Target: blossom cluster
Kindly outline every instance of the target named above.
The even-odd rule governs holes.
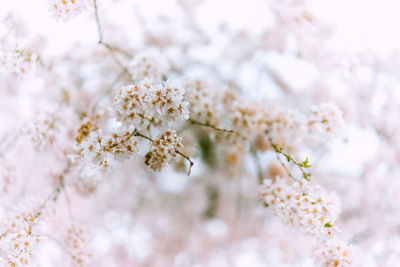
[[[170,69],[170,64],[164,55],[158,50],[154,48],[144,49],[146,50],[141,51],[137,54],[135,56],[129,64],[128,69],[132,75],[134,80],[138,81],[142,80],[146,78],[157,80],[161,80],[167,73]]]
[[[270,179],[265,179],[263,184],[259,187],[260,193],[260,197],[265,205],[270,206],[278,217],[279,217],[286,223],[298,227],[304,231],[318,237],[326,238],[332,236],[336,218],[340,210],[340,205],[338,197],[333,193],[327,193],[322,187],[313,184],[307,181],[290,183],[286,179],[277,177],[274,182]]]
[[[134,136],[133,138],[134,129],[135,128],[131,127],[128,129],[116,129],[109,135],[104,135],[101,130],[96,131],[91,133],[79,146],[81,148],[83,156],[91,160],[95,165],[101,169],[106,170],[113,166],[116,161],[131,158],[134,154],[136,147],[137,142]]]
[[[8,235],[9,245],[8,249],[9,256],[7,260],[8,262],[8,266],[29,266],[33,261],[35,248],[36,248],[41,240],[40,237],[33,234],[28,229],[24,229],[18,232]]]
[[[39,114],[35,120],[32,120],[26,129],[26,132],[35,146],[42,148],[49,145],[49,146],[53,145],[56,141],[57,136],[60,129],[60,123],[59,118],[56,113],[50,113],[45,112]]]
[[[92,255],[88,250],[88,236],[86,231],[80,226],[76,224],[72,224],[66,231],[64,239],[65,240],[66,250],[69,256],[71,262],[71,266],[76,267],[82,267],[86,266],[90,263]]]
[[[177,81],[171,80],[164,82],[155,82],[148,79],[144,79],[137,83],[132,84],[123,87],[115,97],[112,111],[118,121],[128,126],[133,125],[140,130],[148,130],[150,125],[161,126],[170,126],[177,122],[189,119],[188,105],[184,98],[185,90]]]
[[[3,195],[9,192],[10,188],[11,187],[17,183],[14,180],[14,172],[15,172],[14,168],[7,166],[1,166],[0,164],[0,191]]]
[[[19,49],[15,49],[5,48],[0,46],[0,68],[7,72],[13,73],[19,77],[21,77],[25,74],[32,70],[36,67],[39,60],[39,56],[35,54],[31,53],[27,53],[23,50]]]
[[[33,263],[36,256],[35,252],[39,244],[43,239],[36,226],[42,214],[40,210],[31,210],[26,207],[25,206],[23,212],[19,211],[10,211],[6,218],[3,218],[0,237],[0,251],[5,252],[6,258],[0,257],[0,261],[6,262],[5,266],[15,267],[18,266],[29,266]]]
[[[77,117],[73,110],[69,106],[62,104],[58,105],[45,105],[38,110],[30,119],[25,127],[24,126],[23,132],[35,147],[41,150],[48,148],[54,148],[61,151],[69,149],[69,145],[65,143],[70,137],[71,130],[68,126],[73,124],[77,121]],[[64,120],[68,117],[68,121]]]
[[[28,40],[26,34],[27,28],[20,17],[15,14],[9,14],[4,17],[0,14],[0,70],[5,73],[10,73],[16,76],[20,80],[28,74],[33,73],[37,74],[38,71],[43,64],[43,62],[40,56],[41,52],[41,40]]]
[[[316,106],[311,106],[311,113],[307,124],[309,128],[309,131],[317,134],[321,134],[322,136],[326,136],[327,139],[331,139],[336,136],[342,131],[344,123],[343,117],[343,113],[337,106],[332,103],[328,102],[324,102]]]
[[[221,119],[220,115],[223,109],[222,104],[221,97],[215,89],[215,85],[204,77],[188,77],[185,82],[185,86],[186,90],[185,99],[189,104],[190,117],[194,120],[210,124],[217,127],[221,124]]]
[[[152,1],[110,0],[48,0],[50,12],[57,21],[65,21],[84,13],[91,15],[79,21],[84,29],[90,28],[97,32],[80,39],[79,30],[70,32],[71,39],[61,38],[66,25],[54,24],[51,31],[35,30],[41,23],[28,23],[26,29],[10,15],[0,23],[0,82],[5,85],[0,89],[0,209],[0,266],[27,266],[46,265],[42,258],[64,266],[178,266],[296,266],[314,264],[327,267],[357,265],[350,244],[358,246],[365,255],[372,254],[377,266],[397,266],[398,231],[400,179],[399,157],[400,143],[397,121],[400,99],[398,82],[399,55],[391,55],[386,60],[375,58],[371,53],[346,55],[332,49],[338,42],[326,45],[330,32],[317,15],[320,3],[309,11],[307,0],[232,1],[229,12],[242,3],[247,8],[239,11],[241,18],[248,13],[257,21],[253,7],[268,12],[269,23],[247,26],[225,20],[223,12],[217,12],[218,29],[213,30],[205,20],[217,1],[207,0],[170,1],[154,8]],[[370,157],[356,157],[360,143],[369,143]],[[288,226],[305,233],[285,236]],[[48,205],[55,205],[50,218],[43,216]],[[27,199],[27,209],[16,205],[21,198]],[[30,16],[23,16],[28,22],[37,13],[26,9]],[[37,205],[29,197],[39,197],[41,205]],[[353,140],[358,133],[367,139]],[[350,158],[358,162],[336,162]],[[76,221],[84,221],[88,232]],[[278,219],[267,219],[274,213]],[[335,138],[334,149],[329,143]]]
[[[346,244],[342,241],[335,239],[323,243],[320,247],[316,249],[315,253],[316,255],[316,259],[317,263],[324,267],[341,267],[352,266],[352,262],[351,258],[353,253],[352,249]]]
[[[60,20],[63,21],[67,21],[72,18],[82,13],[87,12],[92,5],[93,2],[89,0],[49,0],[49,7],[51,12],[55,18]]]
[[[182,145],[182,138],[178,136],[175,131],[166,130],[162,133],[151,143],[151,147],[149,152],[145,155],[145,164],[149,166],[153,171],[159,171],[163,169],[167,163],[169,163],[173,160],[177,153],[177,151]]]

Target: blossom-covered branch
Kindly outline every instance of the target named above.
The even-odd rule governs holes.
[[[302,178],[306,179],[307,181],[311,180],[311,173],[307,172],[303,169],[313,167],[309,164],[309,160],[307,157],[303,162],[299,162],[295,161],[291,155],[283,151],[283,148],[279,148],[272,140],[273,139],[269,136],[268,136],[268,140],[270,144],[273,149],[277,154],[277,158],[286,171],[289,177],[293,179],[297,180],[292,174],[284,163],[280,158],[279,155],[283,155],[287,161],[288,163],[292,163],[298,167],[302,174]],[[268,135],[269,131],[267,129],[266,134]]]
[[[358,34],[343,34],[343,28],[334,23],[334,6],[343,11],[340,3],[322,4],[309,1],[232,1],[228,4],[210,0],[149,1],[111,0],[48,0],[45,7],[42,2],[23,1],[22,5],[7,1],[0,16],[0,99],[0,266],[15,267],[33,266],[88,267],[118,266],[203,267],[252,266],[390,266],[400,261],[396,251],[400,184],[398,125],[397,121],[400,102],[398,91],[399,53],[389,52],[390,41],[385,41],[384,56],[371,48],[377,41],[360,46],[356,41]],[[351,49],[343,36],[353,36]],[[377,28],[369,25],[362,37]],[[357,6],[357,15],[367,10]],[[309,157],[298,160],[306,152]],[[387,3],[378,6],[382,11]]]

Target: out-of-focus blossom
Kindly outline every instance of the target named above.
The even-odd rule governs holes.
[[[91,7],[93,3],[92,1],[88,0],[49,0],[49,8],[54,17],[57,19],[65,22],[74,17],[80,14],[88,11]]]
[[[148,78],[156,80],[161,80],[163,76],[169,71],[170,65],[167,59],[161,52],[154,48],[148,48],[150,49],[143,50],[136,54],[133,59],[129,64],[129,69],[133,76],[134,80],[139,81],[145,78]]]

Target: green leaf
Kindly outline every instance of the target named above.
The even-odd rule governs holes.
[[[303,178],[307,180],[308,181],[310,181],[311,180],[310,175],[311,174],[303,173]]]
[[[308,156],[302,163],[302,167],[307,168],[308,168],[312,167],[313,166],[308,164],[309,162]]]
[[[15,50],[16,52],[17,53],[21,56],[23,56],[24,52],[23,48],[22,50],[17,49]]]
[[[324,225],[325,228],[330,228],[334,226],[329,222]]]

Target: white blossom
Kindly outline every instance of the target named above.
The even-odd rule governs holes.
[[[150,91],[151,104],[156,114],[153,116],[160,120],[165,120],[171,122],[176,121],[179,117],[184,120],[190,119],[189,118],[188,103],[184,101],[184,97],[185,91],[181,84],[175,80],[167,80],[158,88],[154,87],[154,90]]]
[[[30,266],[34,263],[36,250],[41,242],[44,238],[39,232],[36,226],[45,211],[43,210],[44,206],[37,208],[32,208],[32,204],[33,200],[31,198],[30,202],[22,203],[18,204],[18,209],[9,210],[5,218],[2,217],[0,231],[0,249],[5,257],[3,260],[7,261],[7,266],[15,267],[16,266]]]
[[[170,65],[166,57],[158,50],[154,48],[148,48],[137,53],[132,60],[129,65],[129,70],[132,74],[134,80],[139,81],[145,78],[148,78],[156,80],[161,80],[162,76],[166,74],[169,71]]]
[[[150,108],[150,101],[149,92],[152,85],[149,80],[144,80],[139,83],[131,84],[123,87],[115,97],[112,111],[115,116],[117,120],[127,125],[133,125],[139,129],[146,128],[149,124],[152,117],[153,112]]]
[[[223,113],[223,99],[218,93],[216,89],[205,77],[190,77],[186,79],[185,84],[186,91],[185,98],[189,105],[190,115],[191,119],[204,123],[207,123],[218,127],[221,120],[221,116]]]
[[[99,168],[103,170],[106,170],[115,165],[119,161],[125,159],[130,158],[134,155],[135,149],[137,142],[134,136],[133,137],[134,128],[132,127],[127,130],[122,128],[114,130],[111,134],[107,135],[103,134],[102,129],[95,132],[92,132],[86,140],[81,142],[79,146],[81,148],[83,156],[89,159]]]
[[[309,117],[308,124],[309,130],[314,133],[320,134],[330,139],[337,136],[342,130],[344,123],[343,117],[343,113],[337,106],[332,103],[325,102],[317,106],[311,106],[311,113]]]
[[[36,66],[39,59],[37,55],[30,53],[26,53],[23,49],[19,49],[7,47],[0,47],[0,68],[6,72],[12,73],[16,75],[20,78],[25,74],[33,70]]]
[[[30,266],[33,262],[34,256],[34,251],[38,245],[42,241],[41,237],[34,234],[32,232],[30,229],[24,229],[14,233],[9,234],[6,239],[9,246],[8,245],[7,251],[9,254],[7,261],[8,261],[8,266]]]
[[[337,239],[332,239],[325,242],[318,247],[315,252],[316,256],[316,260],[318,264],[322,267],[341,267],[352,266],[352,256],[353,252],[351,248],[344,242]]]
[[[300,228],[304,231],[319,237],[325,238],[333,235],[332,229],[334,228],[336,219],[340,210],[340,204],[337,196],[333,193],[327,193],[323,188],[308,181],[302,182],[297,182],[289,183],[286,179],[278,177],[274,183],[269,179],[265,179],[263,184],[259,187],[260,196],[264,203],[272,208],[276,215],[282,219],[286,223]]]
[[[88,243],[89,242],[88,237],[87,231],[85,231],[81,225],[73,224],[66,230],[64,239],[65,241],[65,247],[68,254],[71,262],[71,266],[76,267],[83,267],[88,266],[91,260],[92,256],[89,250]]]
[[[145,164],[155,171],[159,171],[165,167],[167,163],[169,163],[173,160],[177,153],[178,148],[182,147],[182,138],[176,135],[176,132],[168,130],[162,133],[152,142],[150,150],[145,157]]]
[[[127,126],[133,125],[138,129],[146,129],[152,122],[156,125],[171,125],[179,121],[186,120],[189,118],[188,105],[184,100],[185,91],[178,81],[168,80],[162,83],[158,82],[154,83],[147,79],[145,79],[137,83],[128,85],[122,88],[119,93],[114,99],[113,112],[117,120],[118,121]]]
[[[66,21],[84,12],[88,11],[89,7],[93,6],[92,5],[93,1],[87,0],[49,0],[49,7],[51,12],[55,18],[62,21]]]

